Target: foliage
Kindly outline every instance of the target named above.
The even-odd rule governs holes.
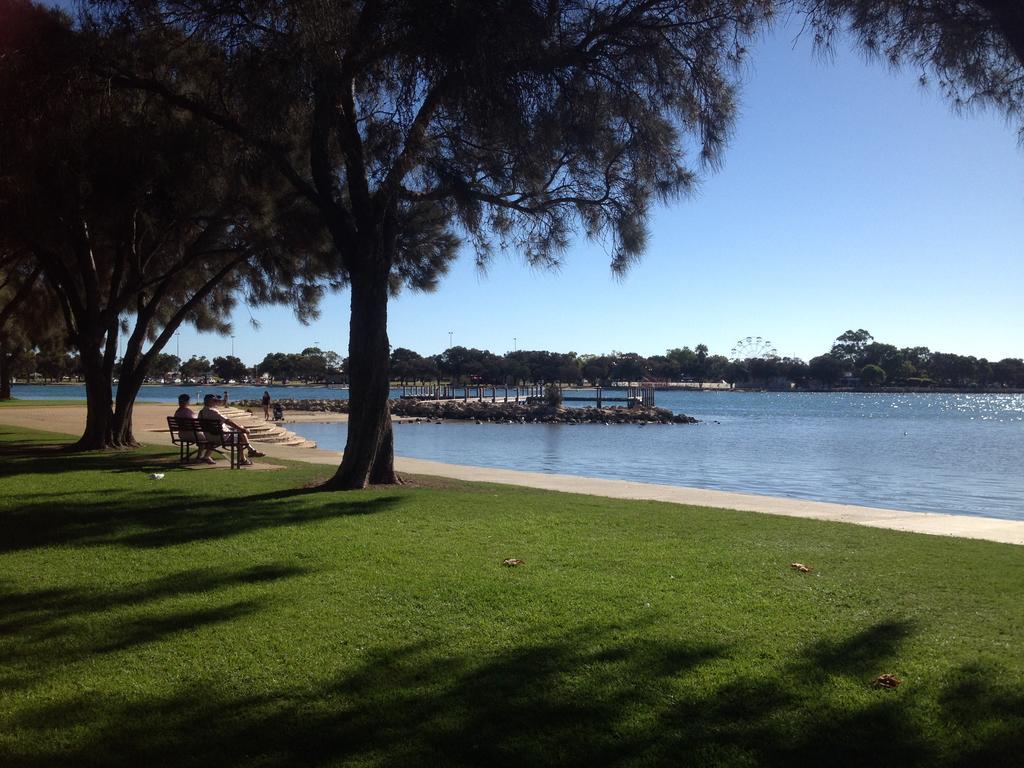
[[[222,380],[236,380],[245,378],[247,374],[247,368],[243,362],[237,357],[231,355],[224,357],[215,357],[212,362],[211,367],[215,375]]]
[[[811,359],[808,364],[808,372],[811,377],[830,388],[838,382],[844,371],[844,367],[843,362],[832,354],[826,354]]]
[[[879,365],[870,364],[863,367],[860,372],[861,383],[867,387],[878,387],[886,381],[886,373]]]
[[[745,54],[743,44],[773,5],[769,0],[655,0],[453,3],[443,0],[242,4],[202,2],[111,0],[107,25],[133,36],[132,55],[110,63],[113,82],[163,96],[169,103],[205,118],[258,155],[313,206],[337,256],[337,280],[348,282],[352,292],[349,342],[352,406],[343,461],[333,486],[360,488],[371,482],[395,482],[388,402],[387,299],[402,283],[429,290],[448,267],[463,232],[482,265],[498,250],[515,248],[531,265],[556,266],[574,231],[606,242],[613,270],[621,273],[644,252],[647,216],[655,203],[673,200],[693,188],[697,170],[719,162],[735,113],[736,66]],[[178,47],[150,46],[153,36],[182,40]]]
[[[441,373],[436,360],[432,358],[425,358],[414,351],[400,347],[393,350],[391,354],[391,371],[393,378],[404,384],[410,381],[419,381],[424,382],[440,379]]]
[[[325,352],[315,347],[311,347],[298,354],[292,353],[269,353],[256,367],[256,374],[266,375],[273,380],[301,380],[309,382],[318,381],[334,382],[343,379],[345,375],[345,363],[336,352],[330,351]]]
[[[0,0],[0,104],[0,252],[26,252],[43,271],[70,344],[78,350],[86,379],[90,414],[80,446],[90,448],[133,444],[130,415],[134,398],[154,359],[182,322],[192,322],[198,329],[228,331],[225,318],[241,294],[249,303],[290,302],[303,318],[313,315],[322,287],[316,285],[319,241],[307,225],[311,212],[305,202],[203,120],[176,109],[155,96],[111,88],[111,80],[94,72],[100,51],[115,51],[118,43],[90,26],[75,29],[62,15],[21,0]],[[110,413],[111,381],[120,337],[125,337],[115,412]]]
[[[46,451],[56,436],[4,429],[0,481],[0,600],[5,684],[0,695],[0,764],[42,766],[232,765],[242,762],[263,765],[671,765],[690,755],[709,765],[1010,765],[1018,763],[1024,694],[1024,628],[1018,618],[1024,577],[1019,547],[767,515],[422,478],[410,486],[344,494],[308,492],[323,468],[286,462],[279,472],[197,472],[177,468],[165,450],[67,456]],[[875,690],[869,683],[883,672],[905,681],[897,690]],[[814,569],[801,575],[787,566],[796,559]],[[501,567],[508,556],[525,560],[518,569]]]
[[[909,65],[920,69],[922,83],[935,76],[940,88],[958,110],[977,106],[992,106],[1019,124],[1024,137],[1024,4],[1010,0],[798,0],[797,4],[807,9],[819,46],[828,49],[839,30],[847,25],[870,55],[880,58],[893,66]]]
[[[182,377],[186,379],[202,379],[208,376],[211,372],[212,366],[209,360],[204,356],[192,356],[189,360],[182,363],[180,368]]]
[[[562,406],[563,402],[563,397],[561,387],[555,383],[548,383],[544,389],[544,397],[547,404],[551,407],[557,408]]]
[[[830,355],[848,366],[853,366],[860,358],[864,351],[873,340],[873,336],[863,328],[856,331],[848,330],[838,337],[833,345]]]
[[[181,360],[175,355],[161,353],[154,357],[149,369],[150,373],[155,377],[162,378],[167,376],[180,370],[181,366]]]

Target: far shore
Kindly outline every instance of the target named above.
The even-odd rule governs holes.
[[[397,457],[395,465],[399,472],[473,481],[524,486],[564,492],[625,499],[639,499],[849,523],[900,531],[985,540],[1024,546],[1024,521],[974,516],[916,512],[686,487],[458,465],[426,460]],[[0,423],[69,435],[80,434],[85,422],[85,406],[47,407],[26,406],[0,409]],[[134,411],[135,436],[141,443],[169,446],[166,428],[167,405],[139,402]],[[341,460],[341,452],[268,444],[260,444],[269,457],[336,466]],[[302,415],[310,421],[327,421],[322,413]],[[330,414],[341,418],[345,414]]]
[[[816,388],[785,388],[734,386],[722,383],[706,383],[702,386],[689,382],[673,383],[656,383],[652,385],[656,391],[718,393],[831,394],[1024,394],[1024,388],[966,388],[944,387],[883,387],[868,388],[834,387],[830,389]],[[304,388],[346,391],[350,388],[347,384],[302,383],[298,382],[280,383],[254,382],[253,383],[171,384],[149,383],[142,385],[143,389],[150,387],[179,388],[186,391],[198,388],[224,391],[239,388],[252,388],[281,389]],[[42,387],[83,387],[85,382],[28,382],[14,381],[11,386]],[[434,383],[404,385],[399,382],[391,382],[390,388],[434,386]],[[565,385],[565,389],[584,391],[598,388],[590,385]],[[601,387],[607,390],[623,389],[626,385]],[[493,385],[483,385],[484,390],[489,390]],[[470,385],[470,390],[475,390],[478,385]],[[503,385],[494,385],[499,389],[504,389]]]

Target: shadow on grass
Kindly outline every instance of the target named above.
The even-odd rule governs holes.
[[[313,688],[268,690],[239,696],[232,685],[182,689],[174,696],[84,694],[20,709],[8,719],[31,748],[8,757],[25,766],[77,764],[133,765],[312,765],[354,762],[378,765],[529,766],[570,765],[838,765],[843,766],[1008,765],[1024,746],[1021,681],[999,680],[999,669],[960,669],[954,681],[934,689],[911,681],[897,691],[871,690],[864,679],[839,673],[839,679],[857,690],[840,696],[816,650],[796,657],[790,666],[756,669],[731,665],[734,649],[716,644],[666,639],[622,639],[621,627],[581,626],[554,639],[504,651],[490,649],[455,652],[425,640],[333,659],[338,672]],[[864,642],[886,628],[869,626],[849,640],[876,669],[892,662],[893,644]]]
[[[70,443],[56,443],[48,436],[39,440],[12,439],[9,433],[0,432],[0,477],[15,477],[19,475],[40,475],[63,474],[73,471],[96,471],[117,473],[151,471],[179,465],[178,454],[141,449],[130,449],[98,451],[70,451]]]
[[[146,548],[167,546],[221,538],[254,531],[349,516],[371,515],[385,511],[401,500],[400,496],[353,497],[342,493],[328,499],[325,494],[299,489],[250,497],[205,499],[183,494],[162,494],[158,499],[146,500],[132,499],[130,504],[119,504],[104,493],[75,494],[76,499],[30,500],[13,511],[0,513],[4,534],[0,541],[0,553],[53,545],[99,545],[116,544]]]
[[[0,582],[0,670],[0,688],[11,690],[45,679],[68,664],[103,654],[115,653],[215,624],[233,621],[252,613],[259,607],[257,601],[249,599],[209,605],[211,596],[219,590],[243,586],[264,587],[278,581],[306,574],[308,569],[272,564],[234,570],[215,568],[186,570],[121,589],[68,589],[18,590]],[[159,603],[168,600],[175,601],[172,610]]]
[[[226,469],[215,473],[176,472],[178,457],[165,451],[99,452],[67,456],[59,446],[0,438],[0,482],[17,476],[42,475],[43,481],[31,481],[6,505],[0,499],[0,553],[53,545],[118,544],[141,547],[157,547],[226,537],[251,531],[342,517],[376,514],[385,511],[400,500],[400,495],[370,495],[347,492],[329,492],[311,488],[267,488],[266,478],[245,478]],[[170,472],[187,479],[188,486],[162,484],[142,487],[130,480],[152,472]],[[128,474],[130,479],[103,483],[103,475]],[[254,493],[247,489],[254,481],[261,491]],[[62,476],[57,481],[47,479],[50,474]],[[268,484],[295,482],[286,478]]]

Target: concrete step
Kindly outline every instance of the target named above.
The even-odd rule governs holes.
[[[316,442],[307,440],[275,423],[266,421],[262,416],[241,409],[229,407],[219,409],[225,417],[246,428],[253,442],[258,443],[281,445],[310,448],[316,448]]]

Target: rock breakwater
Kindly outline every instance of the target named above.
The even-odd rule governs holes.
[[[532,403],[444,400],[395,399],[390,401],[391,413],[395,416],[433,421],[442,420],[467,420],[492,423],[635,424],[690,424],[698,422],[695,418],[661,408],[636,406],[632,408],[618,407],[599,408],[593,407],[569,408]],[[276,400],[286,411],[349,413],[348,400],[318,399],[282,399]],[[236,402],[239,407],[262,407],[258,400]]]

